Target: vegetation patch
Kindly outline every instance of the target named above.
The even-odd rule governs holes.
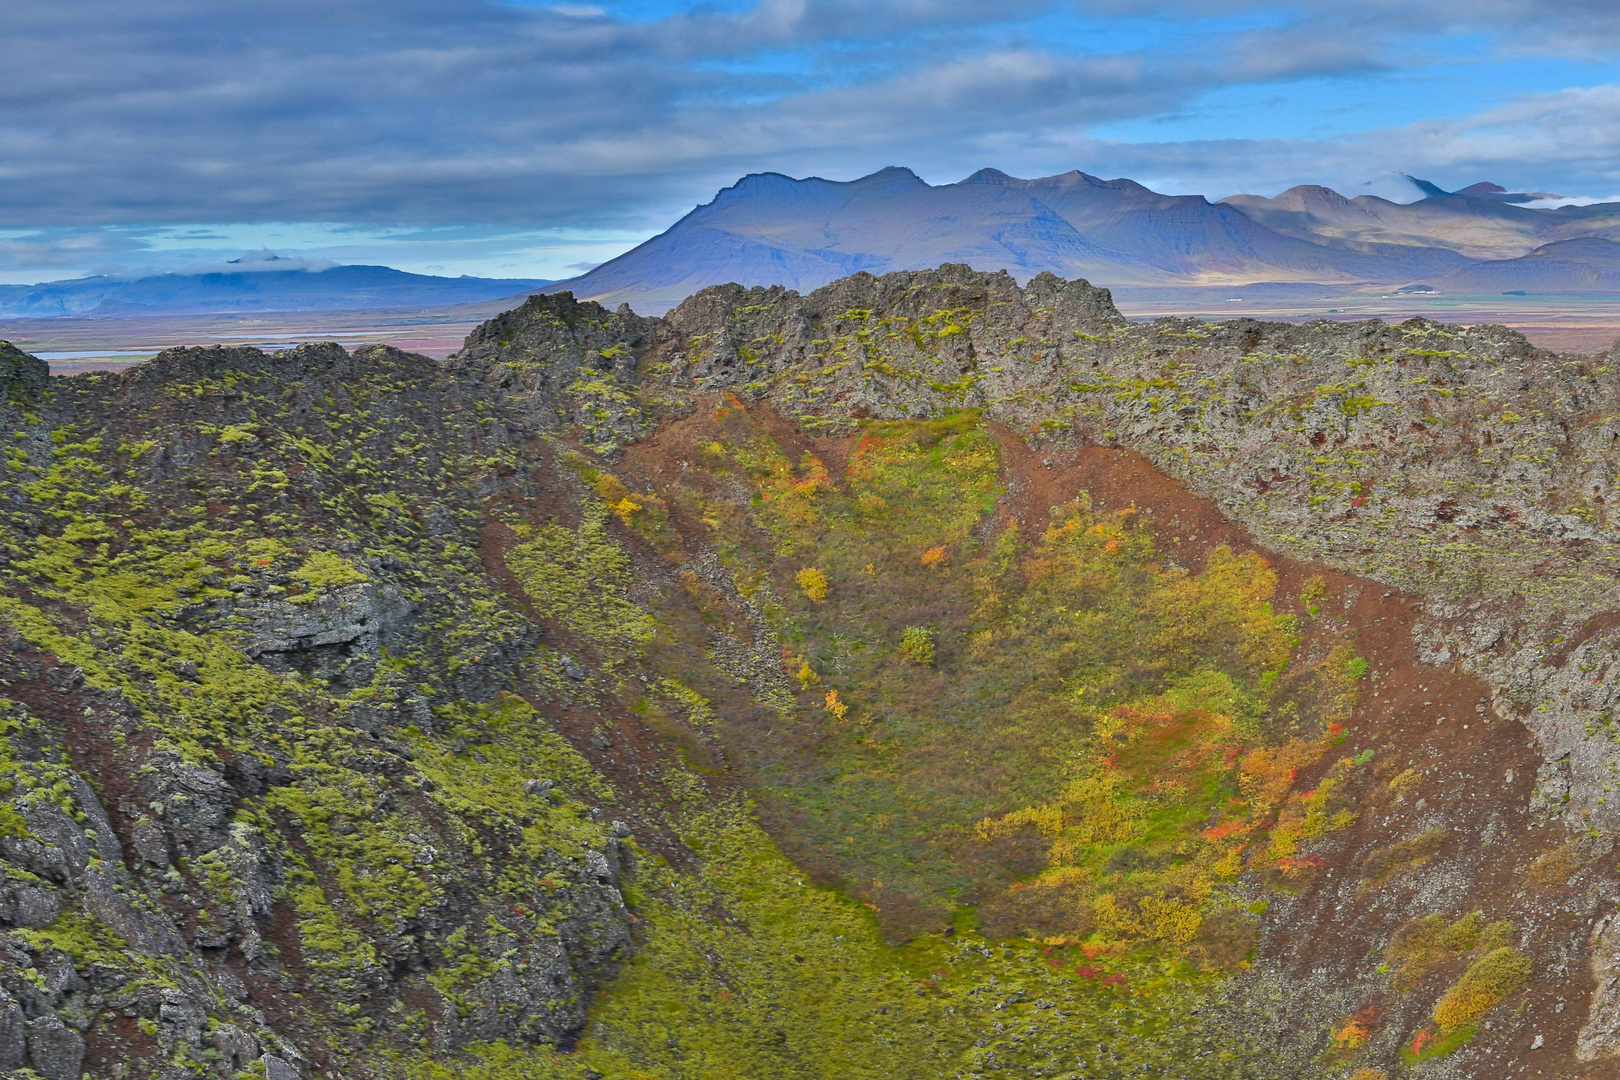
[[[839,484],[812,453],[791,458],[739,401],[717,415],[725,440],[709,448],[710,466],[750,479],[750,516],[774,541],[768,552],[749,541],[748,521],[710,509],[707,519],[738,580],[790,580],[774,624],[792,651],[784,666],[806,693],[800,705],[824,727],[812,750],[791,742],[771,750],[756,774],[759,784],[792,807],[793,846],[876,909],[881,924],[899,938],[948,925],[957,906],[970,902],[995,933],[1166,951],[1209,969],[1235,970],[1253,945],[1255,920],[1226,898],[1231,880],[1249,868],[1297,879],[1316,865],[1300,846],[1348,823],[1354,813],[1336,793],[1350,761],[1309,791],[1294,791],[1294,779],[1338,740],[1366,666],[1345,641],[1302,668],[1294,663],[1301,630],[1274,606],[1277,579],[1260,557],[1219,547],[1196,573],[1164,564],[1138,513],[1097,513],[1087,497],[1057,508],[1033,546],[1013,527],[988,529],[1000,497],[999,451],[974,414],[865,425]],[[684,497],[713,508],[713,495]]]
[[[1376,888],[1398,876],[1416,869],[1434,857],[1446,842],[1447,835],[1444,829],[1430,829],[1416,836],[1376,850],[1367,857],[1363,869],[1362,888]]]

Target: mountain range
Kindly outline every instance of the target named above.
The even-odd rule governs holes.
[[[583,275],[546,288],[650,313],[662,312],[707,285],[732,282],[809,290],[856,271],[880,273],[958,262],[984,270],[1006,269],[1022,282],[1045,270],[1106,285],[1236,285],[1260,282],[1431,283],[1437,288],[1474,287],[1503,291],[1613,292],[1620,248],[1586,241],[1620,241],[1620,204],[1540,208],[1543,193],[1513,193],[1486,182],[1453,192],[1407,177],[1418,200],[1407,205],[1370,195],[1349,198],[1320,185],[1294,187],[1273,198],[1239,195],[1213,202],[1198,195],[1164,195],[1128,179],[1106,180],[1078,171],[1028,181],[986,168],[955,184],[930,185],[906,168],[890,167],[849,183],[768,173],[746,176],[658,236]],[[1578,250],[1559,247],[1571,239],[1584,242]]]
[[[32,285],[0,285],[0,318],[74,316],[117,317],[225,312],[383,310],[437,307],[496,299],[532,291],[549,283],[546,279],[492,279],[464,276],[453,278],[414,274],[383,266],[344,265],[310,269],[296,261],[272,258],[236,262],[206,273],[168,273],[131,279],[108,276],[96,276]],[[283,269],[265,263],[287,262]]]
[[[1214,201],[1199,195],[1165,195],[1127,178],[1107,180],[1078,171],[1024,180],[987,167],[954,184],[931,185],[906,168],[891,167],[848,182],[766,173],[747,175],[655,237],[578,277],[563,281],[426,276],[370,265],[311,266],[265,254],[197,271],[130,278],[98,276],[34,285],[0,286],[0,318],[86,316],[97,318],[210,313],[444,309],[502,301],[516,304],[533,292],[562,292],[654,316],[711,284],[782,285],[805,293],[851,273],[924,269],[951,261],[987,271],[1006,270],[1022,283],[1045,271],[1110,287],[1233,286],[1280,283],[1383,287],[1493,296],[1508,293],[1609,296],[1620,293],[1620,203],[1549,207],[1556,195],[1511,192],[1485,181],[1452,192],[1406,175],[1382,189],[1409,203],[1367,194],[1349,197],[1317,184],[1297,186],[1272,197],[1237,195]]]

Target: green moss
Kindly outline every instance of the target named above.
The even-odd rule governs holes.
[[[535,836],[519,847],[539,846],[530,856],[537,857],[546,849],[572,856],[603,841],[600,827],[584,824],[581,807],[573,802],[555,806],[544,791],[524,790],[526,781],[545,780],[598,800],[613,800],[614,790],[567,741],[550,728],[523,698],[505,693],[492,702],[473,706],[461,704],[443,707],[438,718],[449,726],[431,738],[417,733],[412,741],[420,774],[431,781],[433,801],[461,819],[494,825],[529,825]],[[459,752],[453,748],[457,743],[467,748]]]
[[[531,537],[506,552],[506,563],[545,617],[554,618],[599,647],[623,651],[637,651],[651,640],[655,626],[649,615],[626,598],[632,579],[630,558],[607,532],[607,508],[598,503],[588,508],[586,518],[575,531],[559,525],[536,526]]]
[[[704,808],[681,816],[680,828],[703,858],[694,873],[645,861],[638,883],[638,911],[647,922],[644,943],[592,1009],[591,1027],[572,1055],[493,1044],[476,1046],[462,1063],[413,1061],[403,1067],[412,1076],[446,1080],[510,1080],[601,1075],[649,1080],[767,1076],[795,1080],[873,1080],[897,1076],[975,1076],[1002,1069],[1017,1075],[1063,1075],[1073,1069],[1101,1078],[1165,1073],[1194,1079],[1240,1075],[1234,1039],[1205,1028],[1197,1010],[1214,983],[1168,975],[1162,968],[1097,964],[1077,950],[994,946],[968,931],[952,938],[926,937],[898,949],[887,945],[865,907],[817,886],[779,853],[741,806],[699,799]]]
[[[336,552],[328,551],[315,551],[310,554],[300,566],[290,572],[288,576],[305,584],[312,591],[305,597],[311,597],[321,590],[369,582],[369,578]]]

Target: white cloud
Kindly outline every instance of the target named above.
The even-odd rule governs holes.
[[[1585,206],[1609,203],[1620,203],[1620,194],[1606,197],[1567,197],[1552,199],[1533,200],[1522,204],[1527,207],[1541,209],[1555,209],[1568,206]]]
[[[225,274],[290,272],[317,272],[331,268],[339,264],[329,259],[308,259],[300,255],[283,256],[266,249],[247,252],[234,259],[218,262],[187,263],[176,271],[188,275],[220,273]]]
[[[1341,193],[1351,197],[1362,195],[1369,195],[1399,204],[1410,204],[1425,198],[1427,194],[1407,174],[1396,172],[1387,172],[1346,190]]]

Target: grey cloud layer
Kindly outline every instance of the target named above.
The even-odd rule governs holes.
[[[1524,0],[1249,3],[1072,3],[1038,0],[763,0],[738,14],[698,8],[657,22],[632,22],[583,8],[514,7],[488,0],[285,0],[255,6],[199,0],[8,0],[0,19],[0,228],[76,228],[122,223],[336,221],[533,226],[640,222],[706,196],[742,170],[847,173],[891,162],[965,172],[982,163],[1008,168],[1169,169],[1203,154],[1203,174],[1238,180],[1301,154],[1345,151],[1305,144],[1213,144],[1124,147],[1091,141],[1090,126],[1179,109],[1213,86],[1361,70],[1389,63],[1389,46],[1407,34],[1494,27],[1513,48],[1589,48],[1620,38],[1620,17],[1611,0],[1575,0],[1550,11]],[[1609,98],[1578,95],[1528,102],[1476,123],[1405,132],[1414,161],[1496,160],[1524,140],[1587,175],[1603,176],[1618,147]],[[1064,13],[1155,17],[1202,48],[1094,56],[1034,39],[1025,20]],[[1265,30],[1208,29],[1194,18],[1260,11],[1274,16]],[[1589,131],[1581,154],[1550,146],[1543,122]],[[798,65],[756,62],[771,50],[799,54]],[[64,249],[36,243],[43,261]],[[31,241],[10,241],[20,259]]]

